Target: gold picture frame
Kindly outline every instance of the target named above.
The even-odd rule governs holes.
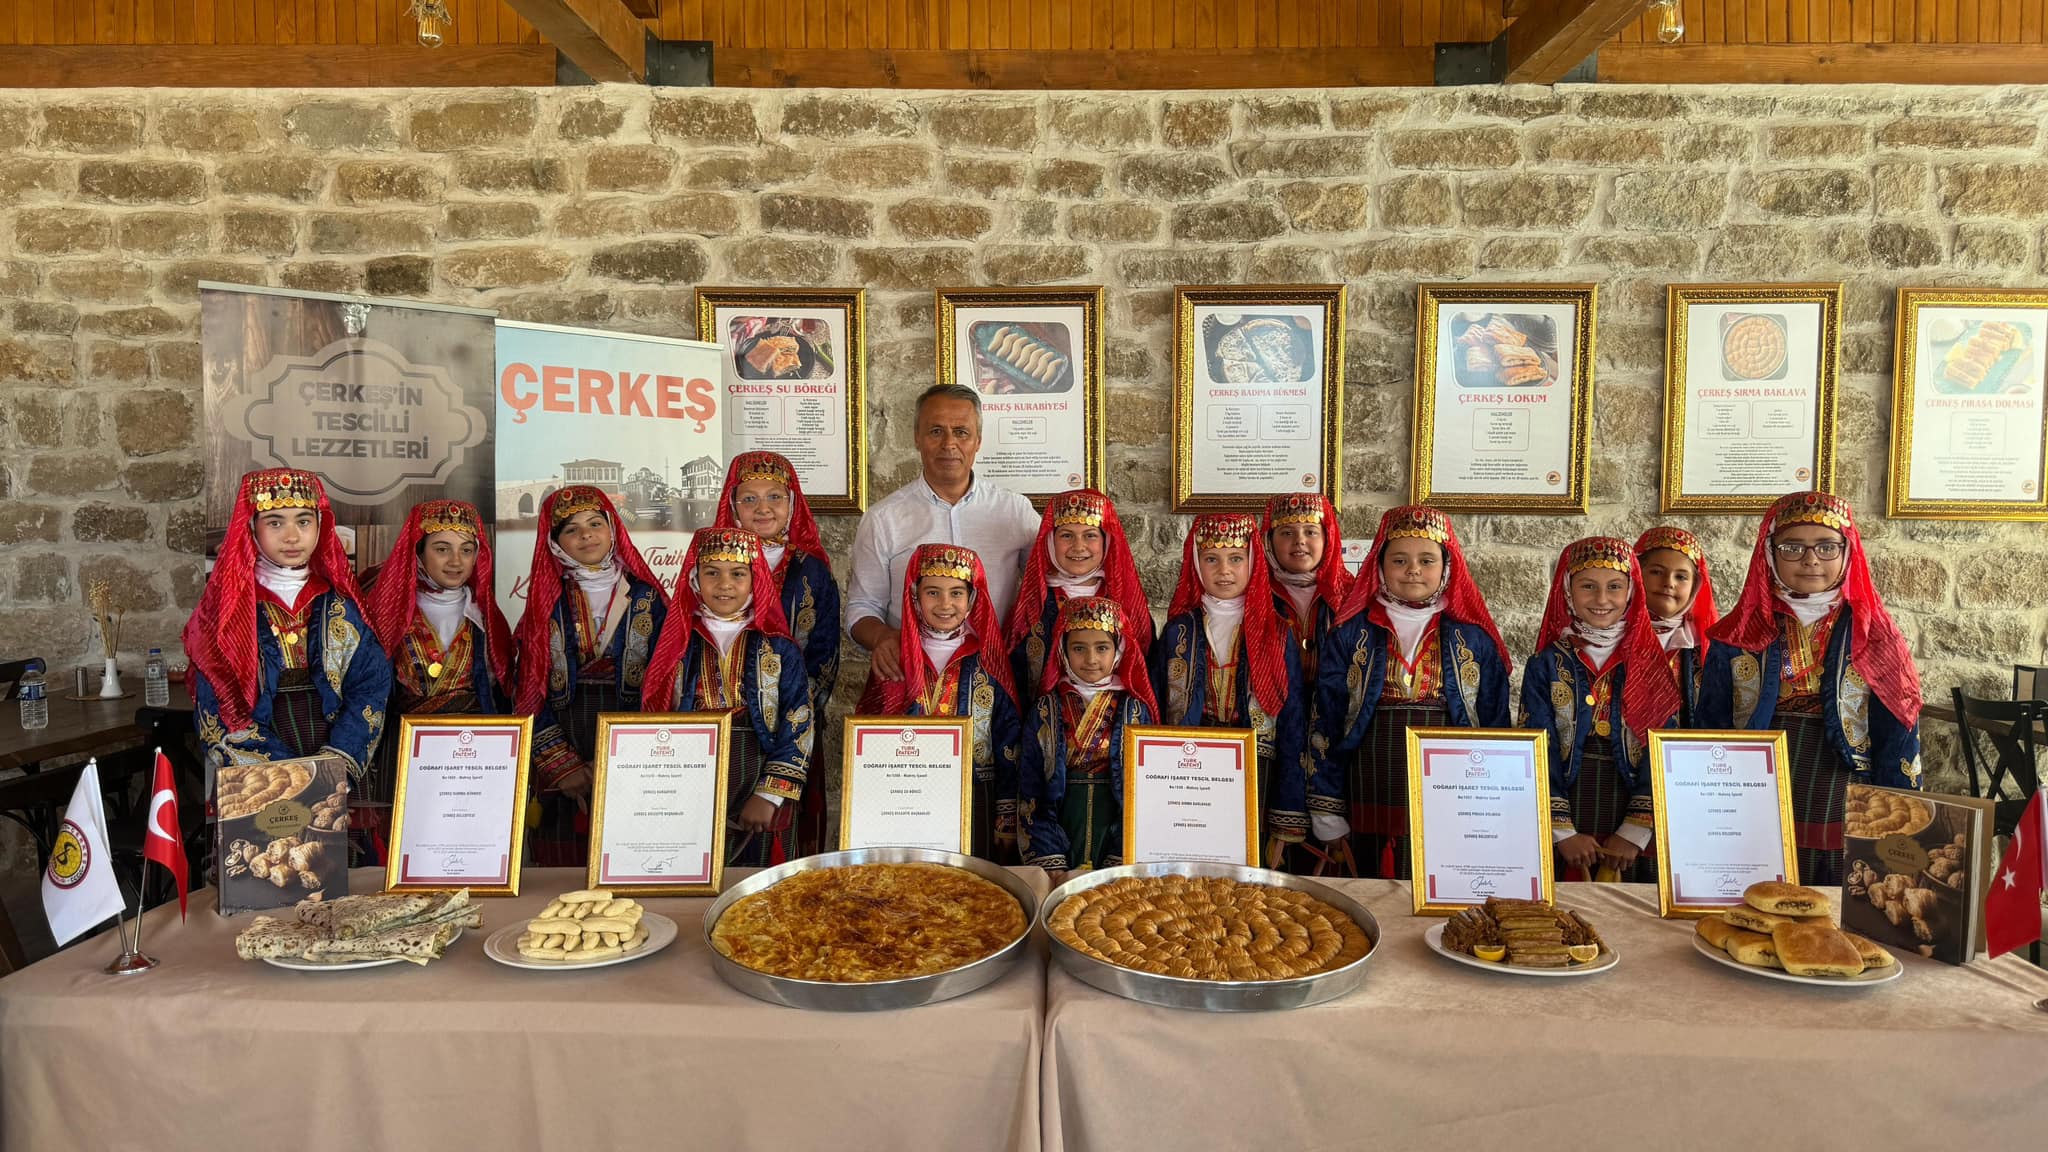
[[[1821,494],[1834,492],[1836,399],[1838,391],[1843,284],[1834,282],[1767,284],[1672,284],[1667,288],[1667,343],[1661,505],[1663,513],[1759,514],[1802,482]],[[1795,372],[1790,349],[1805,342],[1791,331],[1792,315],[1762,311],[1777,306],[1818,307],[1815,361],[1812,367],[1814,405],[1810,413],[1814,452],[1786,483],[1755,494],[1687,493],[1685,471],[1689,386],[1688,375],[1694,339],[1689,315],[1695,306],[1751,306],[1760,311],[1738,317],[1722,314],[1723,331],[1716,334],[1724,381],[1735,387],[1767,387],[1781,376],[1805,379],[1804,367]],[[1762,345],[1736,350],[1750,356],[1752,363],[1736,366],[1728,342],[1753,332],[1762,334]],[[1768,356],[1775,349],[1775,365]]]
[[[1270,497],[1293,492],[1319,491],[1336,506],[1341,506],[1342,490],[1345,337],[1347,289],[1343,284],[1313,285],[1179,286],[1175,290],[1172,512],[1261,511]],[[1199,491],[1195,471],[1198,376],[1215,377],[1197,366],[1222,360],[1222,345],[1230,341],[1239,323],[1214,309],[1291,309],[1295,325],[1303,325],[1302,313],[1320,311],[1321,336],[1318,341],[1313,328],[1292,350],[1312,349],[1317,362],[1303,384],[1315,389],[1310,398],[1319,401],[1320,441],[1315,454],[1316,472],[1286,482],[1238,491]],[[1270,456],[1273,439],[1256,412],[1240,439],[1246,447],[1218,454],[1241,456],[1240,464],[1271,468]],[[1204,313],[1226,326],[1213,338],[1202,322]],[[1275,318],[1244,317],[1243,324]]]
[[[475,896],[517,896],[525,843],[533,716],[417,714],[400,716],[397,733],[399,740],[387,850],[385,891],[442,891],[465,887]],[[500,884],[402,882],[405,857],[403,838],[416,730],[423,728],[439,729],[508,731],[515,735],[517,763],[508,844],[507,882]]]
[[[592,763],[589,852],[586,862],[586,887],[603,888],[623,895],[673,896],[716,895],[721,891],[726,852],[728,814],[724,811],[729,779],[732,717],[728,711],[685,713],[600,713]],[[602,859],[610,777],[611,729],[620,726],[644,727],[711,728],[715,734],[715,800],[718,810],[714,816],[708,881],[625,883],[605,879]]]
[[[793,458],[803,479],[808,505],[815,514],[861,514],[867,503],[866,349],[865,288],[784,289],[752,287],[700,287],[696,292],[697,339],[725,346],[717,333],[719,309],[744,309],[771,312],[786,309],[837,311],[846,349],[844,381],[846,405],[843,422],[847,436],[847,457],[844,495],[828,492]],[[738,352],[727,350],[726,361],[736,365]],[[729,447],[728,458],[746,449]],[[722,404],[727,395],[722,382],[720,395]],[[801,438],[791,433],[781,439],[796,440]]]
[[[1583,515],[1589,510],[1589,446],[1595,374],[1597,287],[1589,283],[1548,284],[1421,284],[1417,290],[1418,312],[1411,476],[1413,502],[1455,512]],[[1452,361],[1453,388],[1479,389],[1494,387],[1517,397],[1549,397],[1543,390],[1561,383],[1566,387],[1566,460],[1544,472],[1539,482],[1559,492],[1443,491],[1435,462],[1439,433],[1440,347],[1458,344],[1460,333],[1445,338],[1442,315],[1448,305],[1453,325],[1471,315],[1465,330],[1491,331],[1493,323],[1478,320],[1492,315],[1519,334],[1523,348],[1545,323],[1553,328],[1545,354],[1539,346],[1535,366],[1547,371],[1533,390],[1525,383],[1495,385],[1482,382],[1489,371],[1495,379],[1521,369],[1499,360],[1493,368],[1469,368],[1466,361]],[[1486,430],[1490,436],[1513,438],[1512,414],[1532,412],[1533,402],[1525,400],[1497,410],[1499,427]],[[1524,309],[1572,309],[1569,341],[1556,331],[1558,317],[1539,312],[1510,311],[1518,306]],[[1572,350],[1568,378],[1558,378],[1564,368],[1557,353],[1566,345]],[[1489,357],[1515,340],[1489,341]],[[1525,427],[1530,455],[1541,438]],[[1452,412],[1477,414],[1480,409],[1451,405]],[[1520,328],[1505,316],[1528,318]]]
[[[1719,907],[1679,907],[1675,902],[1669,850],[1669,812],[1662,750],[1669,744],[1720,744],[1771,745],[1785,869],[1785,883],[1799,884],[1795,828],[1792,809],[1787,735],[1784,731],[1758,730],[1653,730],[1649,735],[1648,751],[1654,809],[1654,845],[1657,867],[1660,917],[1667,919],[1700,919],[1741,903],[1740,896]]]
[[[1263,817],[1260,805],[1261,790],[1256,734],[1253,730],[1177,726],[1130,725],[1125,728],[1122,747],[1124,770],[1121,822],[1122,837],[1121,852],[1126,863],[1135,860],[1136,829],[1135,824],[1138,744],[1141,740],[1227,742],[1238,743],[1245,768],[1245,857],[1255,868],[1263,862],[1261,833]]]
[[[1894,364],[1895,374],[1886,515],[1892,518],[2003,521],[2048,521],[2048,392],[2048,289],[1992,288],[1902,288],[1898,290]],[[2024,473],[2015,466],[2007,480],[2017,481],[2018,499],[1914,494],[1913,481],[1916,432],[1934,415],[1920,411],[1928,401],[1942,405],[1944,396],[1991,402],[1959,407],[1948,433],[1951,455],[1972,460],[1975,483],[1988,483],[1985,467],[1989,442],[2002,441],[2014,416],[2028,415],[2035,466]],[[2025,341],[1994,353],[1975,383],[1967,378],[1977,360],[1969,350],[1994,322]],[[1927,336],[1927,352],[1944,349],[1940,380],[1922,390],[1921,336]],[[2023,373],[2018,388],[1976,392],[2009,380],[2016,369]],[[2005,319],[1967,320],[1969,312],[2006,312]]]
[[[858,751],[857,738],[860,729],[900,730],[905,728],[946,729],[956,732],[959,740],[961,804],[959,827],[959,854],[970,854],[973,844],[973,791],[974,721],[971,717],[898,716],[867,715],[845,717],[842,730],[842,766],[838,846],[844,851],[851,842],[852,818],[851,797],[856,789],[854,767]]]
[[[934,291],[936,380],[945,385],[964,384],[992,398],[984,401],[984,428],[1004,417],[999,410],[1004,402],[981,388],[982,370],[1026,387],[1037,382],[988,343],[977,341],[976,331],[984,325],[1060,323],[1043,317],[1051,310],[1080,309],[1082,332],[1070,335],[1063,371],[1080,375],[1067,389],[1002,395],[1042,396],[1079,393],[1082,424],[1080,469],[1059,477],[1060,487],[1049,487],[1012,474],[1003,451],[986,437],[976,463],[976,479],[984,477],[1029,497],[1040,510],[1059,492],[1082,487],[1101,489],[1104,452],[1103,396],[1104,342],[1102,327],[1105,293],[1101,286],[1051,286],[1039,288],[941,288]],[[967,337],[976,361],[972,366],[959,363],[961,310],[1016,311],[1019,315],[1003,320],[969,319]],[[1038,333],[1022,332],[1015,340],[1020,348],[1037,346],[1047,356],[1044,371],[1060,371],[1057,346],[1043,347]],[[1060,437],[1054,432],[1044,435],[1042,447],[1055,448]],[[1036,309],[1041,319],[1030,317]]]
[[[1480,729],[1454,728],[1411,728],[1407,730],[1408,788],[1413,915],[1451,915],[1473,904],[1441,901],[1432,898],[1426,887],[1427,868],[1423,816],[1422,777],[1422,743],[1427,739],[1526,746],[1533,771],[1533,788],[1538,799],[1539,893],[1543,904],[1555,904],[1554,849],[1549,798],[1548,769],[1549,733],[1541,729]]]

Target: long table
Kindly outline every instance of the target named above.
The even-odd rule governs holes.
[[[1037,1092],[1044,989],[1042,944],[996,985],[952,1001],[903,1012],[836,1014],[781,1008],[732,991],[712,970],[701,930],[708,899],[646,899],[646,908],[678,921],[678,941],[645,960],[587,972],[536,972],[505,967],[483,956],[484,935],[537,913],[551,895],[584,886],[580,870],[527,870],[518,897],[484,900],[485,927],[457,941],[442,961],[353,972],[297,972],[236,959],[231,938],[251,917],[218,918],[209,892],[195,895],[189,920],[180,925],[174,904],[153,911],[145,922],[144,949],[163,963],[147,975],[115,978],[99,971],[117,949],[110,933],[0,981],[0,1144],[9,1149],[162,1147],[229,1147],[273,1143],[296,1150],[693,1148],[714,1149],[1038,1149]],[[376,891],[381,873],[355,872],[354,891]],[[1042,895],[1044,873],[1026,872]]]
[[[1163,1146],[1162,1133],[1201,1148],[1704,1149],[1789,1147],[2006,1149],[2036,1146],[2048,1124],[2048,1015],[2033,1003],[2048,995],[2048,974],[2012,956],[1959,969],[1908,956],[1901,979],[1869,989],[1807,987],[1745,975],[1694,954],[1691,922],[1657,919],[1655,886],[1560,884],[1558,903],[1585,913],[1620,955],[1616,969],[1584,978],[1519,977],[1468,969],[1429,952],[1405,882],[1333,881],[1372,909],[1384,932],[1363,987],[1339,1001],[1291,1012],[1211,1016],[1140,1004],[1103,993],[1054,968],[1049,977],[1043,1091],[1045,1148],[1066,1151]]]

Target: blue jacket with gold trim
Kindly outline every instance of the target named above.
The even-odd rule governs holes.
[[[570,647],[575,633],[573,589],[565,589],[555,606],[550,625],[550,689],[535,719],[532,759],[536,790],[548,790],[565,769],[587,760],[588,750],[571,748],[554,712],[569,705],[578,687],[581,669]],[[613,662],[612,682],[619,694],[618,711],[639,711],[646,664],[666,615],[666,604],[655,587],[628,575],[621,577],[629,585],[624,617],[613,631],[602,656]]]
[[[802,664],[809,680],[813,707],[821,713],[836,684],[840,661],[841,617],[842,604],[840,591],[826,562],[803,552],[789,553],[780,589],[781,606],[791,631],[791,639],[802,654]]]
[[[392,686],[392,669],[384,649],[368,627],[359,606],[349,597],[331,590],[317,595],[307,613],[307,667],[313,670],[322,708],[330,727],[326,750],[341,754],[353,779],[362,777],[370,765],[385,724],[385,713]],[[195,665],[188,674],[196,729],[215,765],[231,765],[293,758],[296,754],[277,737],[272,726],[272,704],[284,664],[282,651],[275,636],[258,622],[259,686],[251,713],[252,726],[234,734],[227,731],[219,715],[219,699],[215,689]]]
[[[1589,692],[1597,680],[1568,640],[1560,639],[1534,654],[1526,661],[1521,690],[1523,727],[1549,731],[1549,782],[1554,820],[1571,821],[1571,799],[1582,767],[1585,742],[1595,726]],[[1647,734],[1628,729],[1621,716],[1627,668],[1624,664],[1608,674],[1611,682],[1609,716],[1615,743],[1617,772],[1634,798],[1650,798],[1653,787],[1648,769]],[[1612,830],[1589,830],[1597,836]]]
[[[756,736],[765,764],[763,779],[754,790],[792,799],[800,798],[807,780],[815,712],[800,649],[790,640],[749,630],[734,641],[745,646],[739,684],[745,720]],[[705,659],[714,649],[702,634],[693,632],[677,670],[674,707],[679,712],[716,710],[699,697],[697,690]]]
[[[976,652],[956,658],[951,666],[959,667],[955,696],[946,715],[972,717],[973,774],[978,785],[991,791],[996,808],[985,828],[996,837],[1007,839],[1016,836],[1019,759],[1022,719],[1016,700],[982,669],[982,653]],[[921,703],[908,700],[904,716],[926,715]],[[977,838],[984,826],[979,812],[975,817]]]
[[[1852,771],[1883,787],[1920,788],[1920,745],[1917,726],[1902,723],[1871,690],[1847,657],[1851,630],[1846,624],[1851,607],[1845,606],[1829,637],[1820,694],[1829,744]],[[1783,633],[1763,652],[1746,651],[1715,640],[1710,646],[1702,671],[1694,725],[1700,728],[1773,729],[1786,655]]]
[[[1311,739],[1319,773],[1341,785],[1347,780],[1347,760],[1362,744],[1385,688],[1393,642],[1392,633],[1362,612],[1326,634],[1319,660],[1315,733]],[[1453,727],[1504,728],[1511,725],[1508,671],[1493,640],[1483,628],[1437,616],[1444,706]],[[1311,808],[1343,814],[1341,798],[1334,807],[1318,808],[1317,792],[1310,791]]]
[[[1047,695],[1036,700],[1024,734],[1019,780],[1023,863],[1051,870],[1071,867],[1069,838],[1061,816],[1068,785],[1068,741],[1058,695]],[[1141,700],[1125,692],[1111,717],[1108,749],[1110,792],[1114,803],[1121,805],[1123,793],[1123,735],[1129,725],[1150,725],[1156,722]]]
[[[1289,842],[1302,842],[1309,832],[1308,807],[1310,790],[1325,798],[1342,796],[1343,781],[1317,771],[1308,750],[1308,710],[1296,644],[1282,644],[1288,689],[1286,701],[1277,716],[1264,715],[1252,693],[1241,633],[1234,657],[1241,672],[1235,679],[1237,713],[1256,734],[1268,831]],[[1204,712],[1209,684],[1207,639],[1201,607],[1169,618],[1148,655],[1147,667],[1162,711],[1161,725],[1205,728]]]

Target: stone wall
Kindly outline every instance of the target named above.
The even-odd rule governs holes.
[[[1350,285],[1344,526],[1356,536],[1407,494],[1415,283],[1420,279],[1597,281],[1601,289],[1590,517],[1466,517],[1461,529],[1511,644],[1527,653],[1555,547],[1590,532],[1632,535],[1656,519],[1666,284],[1680,280],[1847,280],[1839,484],[1863,511],[1881,585],[1915,645],[1931,697],[1959,682],[1994,692],[2011,662],[2042,657],[2048,546],[2039,527],[1883,520],[1894,290],[1904,284],[2040,284],[2048,270],[2048,161],[2041,132],[2048,90],[1565,88],[1295,92],[1259,95],[652,91],[634,88],[451,92],[4,92],[0,107],[0,652],[45,654],[61,673],[93,651],[80,585],[107,576],[129,591],[128,645],[171,644],[200,584],[198,325],[194,283],[201,278],[480,304],[512,317],[688,336],[697,283],[869,287],[872,488],[886,493],[914,473],[905,400],[932,379],[932,287],[1097,282],[1108,286],[1109,475],[1159,603],[1172,583],[1183,522],[1165,512],[1174,284],[1342,281]],[[1695,516],[1731,598],[1746,557],[1748,519]],[[827,538],[843,546],[852,521],[831,519]]]

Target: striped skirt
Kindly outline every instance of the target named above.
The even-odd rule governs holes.
[[[1818,713],[1789,712],[1780,708],[1775,719],[1787,734],[1792,808],[1800,883],[1817,886],[1836,886],[1842,882],[1844,870],[1844,841],[1845,789],[1855,778],[1829,739],[1826,718]]]
[[[330,725],[323,709],[319,692],[310,670],[300,669],[282,672],[271,702],[271,724],[274,735],[297,757],[316,755],[326,744],[330,733]]]
[[[1407,733],[1411,727],[1442,727],[1450,725],[1448,712],[1440,702],[1382,703],[1376,710],[1350,766],[1348,784],[1354,852],[1361,874],[1384,879],[1411,879],[1408,760]]]
[[[1630,811],[1631,791],[1620,772],[1613,739],[1588,733],[1583,744],[1579,773],[1572,790],[1572,818],[1577,830],[1603,841],[1624,823]],[[1619,882],[1657,884],[1656,856],[1646,850],[1629,866],[1620,870]],[[1559,879],[1567,878],[1560,861]]]
[[[538,796],[539,821],[530,838],[532,861],[538,867],[587,867],[589,851],[589,816],[586,803],[563,793],[549,793]],[[596,744],[598,716],[603,713],[619,711],[620,696],[614,680],[580,680],[567,704],[555,709],[555,719],[569,745],[586,764],[591,762]]]
[[[738,722],[732,726],[728,775],[727,814],[727,866],[765,867],[784,863],[793,858],[796,846],[796,816],[801,800],[786,800],[777,806],[775,817],[767,831],[747,832],[739,827],[740,811],[762,783],[767,762],[755,733],[749,724]]]
[[[1061,805],[1060,820],[1067,833],[1069,845],[1068,861],[1070,870],[1076,871],[1115,866],[1121,863],[1121,829],[1120,801],[1109,775],[1069,777]]]

